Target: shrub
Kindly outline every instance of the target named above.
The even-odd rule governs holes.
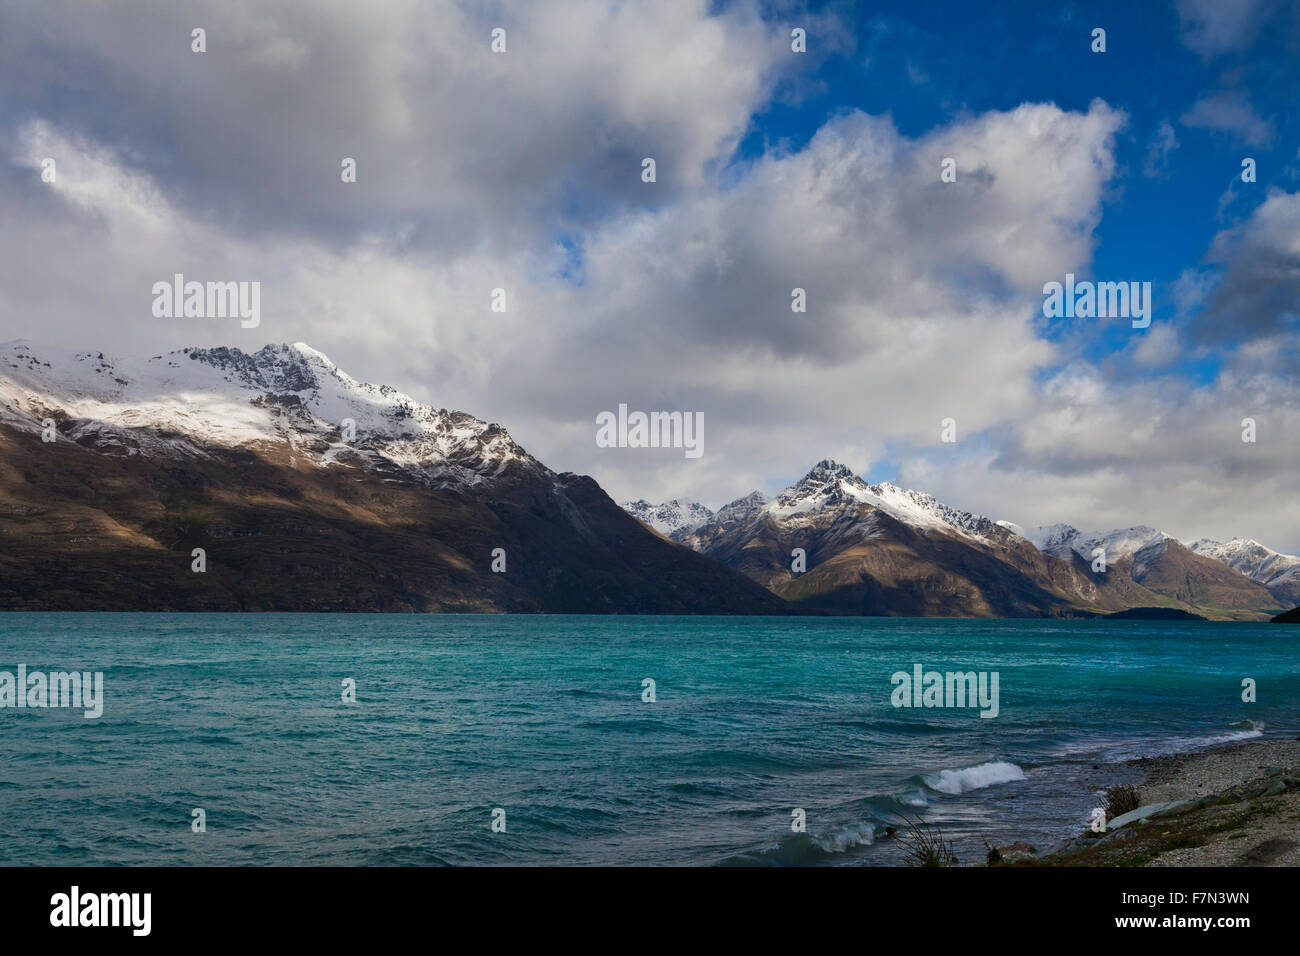
[[[1139,791],[1132,785],[1125,784],[1109,788],[1105,794],[1107,820],[1111,820],[1123,814],[1138,808],[1141,804]]]

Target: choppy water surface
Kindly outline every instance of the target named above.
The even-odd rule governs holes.
[[[1300,670],[1293,628],[1278,625],[1115,621],[336,615],[4,614],[0,616],[0,671],[103,671],[105,714],[89,721],[79,711],[0,708],[0,864],[896,864],[900,845],[882,834],[903,812],[942,826],[964,864],[982,861],[985,841],[1025,839],[1047,845],[1080,829],[1096,799],[1092,790],[1126,758],[1300,728]],[[936,670],[999,672],[999,714],[984,720],[976,708],[895,708],[890,675],[917,665]],[[1259,702],[1242,703],[1241,680],[1257,680]],[[794,807],[807,812],[807,835],[790,832]],[[193,808],[205,809],[207,833],[191,832]],[[506,810],[506,832],[491,832],[492,809]],[[356,681],[357,704],[342,701],[342,680]],[[656,701],[642,701],[645,678],[655,680]]]

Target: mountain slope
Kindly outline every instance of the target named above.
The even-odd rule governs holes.
[[[115,362],[96,353],[63,353],[14,342],[0,348],[0,607],[13,609],[530,611],[621,613],[784,613],[784,603],[744,577],[650,532],[616,505],[591,478],[552,472],[518,446],[500,426],[416,402],[391,388],[357,383],[307,346],[270,346],[250,355],[235,349],[187,350],[139,362]],[[206,551],[207,571],[191,571],[193,548]],[[41,441],[42,421],[56,422],[57,441]],[[505,573],[492,571],[495,548],[504,550]],[[345,441],[345,418],[355,423],[355,438]]]
[[[499,428],[464,413],[435,409],[390,388],[355,381],[321,353],[304,344],[267,346],[251,355],[229,348],[187,349],[144,360],[114,360],[97,353],[42,348],[38,354],[28,342],[0,344],[0,422],[39,434],[41,418],[53,418],[65,436],[105,451],[159,457],[200,455],[199,448],[248,448],[279,461],[309,461],[319,465],[350,464],[439,487],[474,485],[512,471],[540,476],[549,472]],[[354,437],[344,438],[349,425]]]
[[[1088,534],[1063,524],[1031,532],[950,507],[929,495],[885,483],[871,486],[842,465],[826,459],[773,500],[757,492],[721,508],[710,522],[679,536],[684,543],[741,571],[804,610],[826,613],[912,615],[1013,616],[1104,614],[1135,607],[1165,607],[1218,617],[1260,618],[1279,604],[1262,586],[1210,559],[1196,555],[1168,536],[1147,527]],[[1109,560],[1105,571],[1092,570],[1093,549],[1103,548]],[[792,570],[792,550],[806,551],[806,571]]]
[[[870,486],[844,466],[828,460],[816,464],[805,477],[771,500],[757,493],[720,509],[714,521],[687,536],[684,542],[743,572],[805,610],[829,613],[904,615],[1016,616],[1076,613],[1067,593],[1036,580],[1003,554],[1016,551],[1022,567],[1046,566],[1048,560],[1029,544],[984,518],[952,510],[928,496],[887,485]],[[1095,588],[1063,566],[1060,573],[1073,585],[1090,594]],[[806,551],[806,571],[793,571],[791,552],[797,547]]]
[[[1099,532],[1081,531],[1069,525],[1057,524],[1028,531],[1016,529],[1043,551],[1089,572],[1099,552],[1104,552],[1106,563],[1105,577],[1114,590],[1128,592],[1130,583],[1159,597],[1151,604],[1203,612],[1209,616],[1260,619],[1282,606],[1278,599],[1259,583],[1216,560],[1189,549],[1167,534],[1144,525]],[[1121,595],[1128,606],[1140,606],[1137,590]]]
[[[1282,606],[1300,604],[1300,557],[1280,553],[1251,539],[1235,538],[1226,543],[1203,538],[1188,546],[1193,552],[1218,561],[1258,582],[1270,591]]]

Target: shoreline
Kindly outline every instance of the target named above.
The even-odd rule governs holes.
[[[1262,737],[1199,751],[1132,759],[1115,766],[1140,773],[1138,814],[1117,815],[1104,834],[1088,830],[1039,856],[1024,842],[998,848],[1003,860],[988,865],[1091,866],[1300,866],[1300,737]]]

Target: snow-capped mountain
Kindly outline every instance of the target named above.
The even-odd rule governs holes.
[[[697,502],[675,499],[655,506],[642,498],[636,501],[624,502],[620,506],[630,514],[652,527],[661,534],[676,540],[713,519],[714,513],[707,507]]]
[[[1074,554],[1091,563],[1097,550],[1104,550],[1107,564],[1113,564],[1124,558],[1140,556],[1142,561],[1160,557],[1170,536],[1150,527],[1140,526],[1098,532],[1082,531],[1067,524],[1055,524],[1027,530],[1009,522],[999,521],[999,525],[1024,537],[1045,553],[1067,560]]]
[[[997,525],[985,517],[954,509],[938,501],[930,494],[904,489],[888,482],[876,485],[868,484],[847,467],[831,460],[823,460],[815,465],[802,479],[784,490],[774,499],[758,491],[727,504],[714,513],[701,505],[673,500],[661,505],[654,505],[642,500],[624,503],[625,510],[676,540],[684,540],[708,525],[712,531],[731,530],[738,525],[765,517],[793,526],[801,523],[801,516],[821,515],[828,510],[871,506],[918,530],[939,530],[983,541],[996,536]]]
[[[1171,549],[1219,562],[1266,588],[1282,607],[1300,603],[1300,558],[1280,553],[1251,539],[1235,538],[1225,544],[1211,539],[1203,539],[1185,546],[1168,534],[1146,526],[1138,526],[1101,532],[1084,532],[1065,523],[1027,529],[1006,521],[998,521],[999,525],[1024,537],[1044,552],[1065,560],[1076,554],[1083,562],[1092,563],[1096,549],[1104,548],[1108,566],[1127,558],[1132,558],[1131,574],[1137,580],[1143,580],[1150,569],[1166,558]]]
[[[823,512],[828,509],[853,508],[869,505],[918,530],[956,533],[975,540],[986,541],[997,531],[995,523],[984,517],[949,507],[927,493],[901,488],[889,482],[870,485],[845,465],[827,459],[819,462],[798,482],[782,491],[774,500],[764,502],[760,509],[763,514],[783,522],[797,522],[800,516]]]
[[[1300,605],[1300,557],[1278,552],[1252,539],[1235,538],[1225,543],[1209,539],[1201,539],[1189,545],[1191,551],[1221,562],[1260,583],[1281,599]]]
[[[720,526],[727,526],[744,521],[763,509],[771,500],[766,494],[756,490],[721,507],[714,516],[713,523]]]
[[[756,492],[719,509],[713,520],[681,538],[683,543],[742,571],[795,604],[823,613],[1011,615],[1057,613],[1066,610],[1071,600],[1058,591],[1043,589],[1012,561],[1031,566],[1050,561],[1032,546],[986,518],[949,507],[928,494],[904,489],[890,483],[871,485],[845,466],[825,459],[773,499]],[[1082,592],[1096,589],[1069,567],[1062,569],[1062,577],[1073,580]]]
[[[1134,607],[1165,607],[1229,617],[1257,618],[1279,604],[1266,589],[1217,562],[1193,553],[1165,533],[1143,526],[1088,533],[1063,523],[1030,530],[951,507],[928,494],[889,483],[870,484],[844,465],[825,459],[771,500],[757,492],[719,509],[712,520],[676,537],[683,543],[749,575],[788,600],[831,612],[992,615],[1107,613]],[[800,570],[791,559],[798,549],[804,553],[807,565]],[[1104,571],[1094,565],[1097,550],[1107,555]]]
[[[135,361],[10,341],[0,350],[0,607],[37,609],[534,610],[561,612],[663,612],[1002,615],[1072,615],[1157,605],[1245,619],[1282,605],[1300,561],[1247,542],[1187,547],[1151,527],[1096,533],[1059,525],[1030,532],[949,506],[922,492],[867,481],[828,459],[772,499],[756,491],[716,511],[686,500],[616,506],[591,478],[555,473],[530,456],[500,426],[420,402],[389,386],[360,383],[307,344],[271,345],[249,354],[233,348],[186,349]],[[1111,567],[1099,574],[1089,567],[1095,547],[1104,547]],[[632,519],[629,512],[689,548],[677,548]],[[207,554],[208,572],[190,571],[195,548]]]
[[[540,611],[559,613],[786,613],[784,602],[734,570],[665,541],[626,514],[589,477],[552,472],[521,449],[500,426],[416,401],[391,387],[358,382],[309,345],[271,345],[250,354],[231,348],[187,349],[137,361],[11,342],[0,347],[0,608],[33,610]]]
[[[40,432],[46,418],[66,422],[59,433],[74,441],[95,443],[102,451],[114,447],[123,455],[203,454],[205,446],[275,448],[322,466],[346,464],[384,471],[394,470],[428,484],[473,484],[500,476],[513,466],[539,474],[546,471],[501,428],[462,412],[434,409],[392,388],[359,382],[342,371],[327,356],[305,344],[269,345],[252,354],[229,348],[185,349],[141,360],[107,358],[103,353],[40,348],[23,341],[0,344],[0,419],[23,431]]]

